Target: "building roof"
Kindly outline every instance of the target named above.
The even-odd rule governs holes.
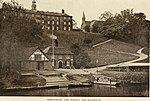
[[[28,58],[38,49],[37,45],[36,47],[32,47],[26,48],[23,50],[22,55],[20,61],[24,60],[28,60]]]
[[[57,54],[64,55],[73,55],[73,53],[72,52],[68,50],[63,47],[54,47],[54,54],[55,54],[59,55]],[[44,50],[42,51],[46,54],[52,54],[52,47],[48,47]]]
[[[138,66],[136,67],[140,66],[139,67],[145,66],[149,66],[150,68],[150,63],[132,63],[128,64],[122,64],[115,66],[107,66],[110,67],[124,67],[128,66],[132,67],[136,66],[134,67]]]
[[[29,10],[25,9],[24,12],[31,14],[33,13],[34,14],[43,14],[48,16],[48,15],[52,16],[50,15],[57,16],[66,16],[71,17],[71,16],[65,13],[53,12],[46,11],[42,11],[36,10],[38,11]]]
[[[82,20],[83,19],[85,19],[85,13],[83,12]]]

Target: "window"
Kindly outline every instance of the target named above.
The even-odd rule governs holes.
[[[69,26],[68,30],[70,31],[71,29]]]
[[[54,26],[52,26],[52,30],[55,30]]]
[[[52,16],[52,19],[54,19],[54,16]]]
[[[66,19],[66,17],[63,18]]]
[[[59,21],[57,21],[57,25],[59,25]]]
[[[48,24],[50,24],[50,21],[48,19]]]
[[[66,22],[64,22],[64,25],[66,25]]]
[[[48,30],[50,30],[50,27],[48,27]]]
[[[44,20],[42,20],[43,25],[44,24]]]
[[[41,61],[41,54],[35,54],[35,60],[37,61]]]
[[[66,66],[70,66],[70,61],[68,59],[66,62]]]
[[[57,30],[59,30],[59,27],[57,27]]]
[[[49,19],[50,19],[50,16],[46,17]]]
[[[59,18],[60,17],[57,17],[57,21]]]
[[[69,23],[68,21],[68,25],[71,25],[70,21]]]
[[[64,30],[66,30],[66,27],[64,27]]]
[[[53,22],[52,20],[52,24],[55,24],[54,20]]]

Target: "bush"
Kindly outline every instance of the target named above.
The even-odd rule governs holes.
[[[46,84],[46,80],[40,77],[39,77],[32,75],[30,76],[21,76],[19,80],[17,80],[17,79],[12,82],[12,85],[14,86],[25,87],[36,86],[40,85],[38,86],[42,86]]]

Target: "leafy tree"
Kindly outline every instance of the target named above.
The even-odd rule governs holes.
[[[147,23],[145,19],[146,17],[144,13],[133,13],[133,9],[129,10],[130,9],[124,10],[119,14],[117,14],[113,17],[108,19],[104,22],[102,27],[100,28],[99,32],[103,33],[106,37],[111,38],[112,38],[128,42],[134,43],[140,45],[144,45],[149,42],[148,41],[146,37],[148,37],[148,30],[147,32],[148,28]]]
[[[105,12],[101,14],[99,18],[101,21],[105,21],[113,17],[113,14],[111,12],[107,11],[105,11]]]
[[[88,25],[85,25],[84,29],[86,32],[90,32],[90,24],[86,24]]]
[[[91,60],[90,59],[90,58],[87,53],[83,50],[82,49],[78,44],[73,44],[70,48],[71,52],[75,53],[74,54],[74,65],[77,69],[78,68],[86,67]]]
[[[0,56],[0,80],[2,81],[6,81],[7,83],[13,81],[16,77],[20,69],[20,60],[21,62],[23,55],[24,57],[24,49],[29,46],[32,45],[37,46],[40,42],[41,41],[39,37],[42,33],[41,26],[38,24],[33,20],[25,16],[20,16],[20,12],[22,11],[23,13],[24,9],[22,7],[18,6],[18,4],[14,2],[10,3],[3,3],[3,6],[1,10],[0,11],[0,49],[1,47]]]
[[[88,64],[90,61],[90,59],[87,53],[82,50],[82,52],[80,49],[80,53],[74,57],[74,66],[77,68],[83,68],[84,67],[85,68]]]
[[[73,24],[73,29],[78,29],[77,22],[74,20],[72,20]]]

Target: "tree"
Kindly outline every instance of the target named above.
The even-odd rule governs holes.
[[[18,16],[20,15],[20,11],[25,11],[21,7],[16,4],[17,3],[11,2],[13,3],[3,3],[3,7],[0,12],[0,49],[1,47],[0,56],[0,80],[3,82],[12,82],[16,77],[20,69],[20,62],[22,59],[24,53],[24,49],[29,45],[29,46],[32,45],[36,46],[37,45],[40,43],[40,38],[37,36],[40,36],[42,33],[41,26],[34,21],[34,20],[24,16]],[[14,75],[15,77],[13,77]]]
[[[88,25],[85,25],[84,29],[86,32],[90,32],[90,24],[86,24]]]
[[[101,21],[105,21],[113,17],[113,14],[111,12],[107,11],[105,11],[105,12],[101,14],[99,18]]]
[[[82,50],[81,52],[80,50],[80,53],[78,55],[74,56],[74,66],[77,68],[83,68],[84,67],[85,68],[88,64],[90,61],[90,59],[87,53]]]
[[[91,60],[90,59],[90,58],[87,53],[83,50],[82,49],[78,44],[73,44],[70,48],[71,52],[75,53],[74,54],[74,66],[79,69],[79,68],[84,67],[86,67]]]
[[[78,29],[77,23],[74,19],[72,20],[73,24],[73,29]]]
[[[117,14],[113,17],[108,19],[104,22],[102,27],[100,28],[99,32],[103,33],[106,37],[111,38],[112,38],[123,41],[127,42],[136,43],[134,44],[142,45],[142,46],[148,43],[147,38],[145,37],[149,37],[146,35],[148,35],[148,31],[145,30],[148,30],[148,26],[147,26],[145,18],[146,18],[145,14],[143,13],[133,13],[133,9],[129,10],[130,9],[127,9],[120,12],[122,13],[118,14]]]

